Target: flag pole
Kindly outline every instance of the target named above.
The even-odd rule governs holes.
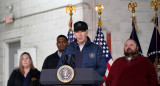
[[[99,39],[98,37],[99,41],[98,39],[98,44],[101,48],[102,47],[101,44],[101,39],[100,41],[101,37],[100,35],[101,35],[100,31],[101,33],[100,29],[102,28],[102,23],[101,18],[102,10],[104,10],[104,6],[105,5],[101,4],[98,3],[95,7],[95,12],[98,12],[98,30],[97,30],[99,34],[98,33],[99,37],[98,35]],[[99,86],[104,86],[102,84]],[[104,78],[105,79],[105,75]],[[107,80],[105,80],[105,81],[106,81]]]
[[[70,3],[67,7],[66,5],[66,14],[69,10],[70,20],[68,24],[69,28],[68,35],[68,42],[69,44],[74,41],[75,38],[73,33],[72,24],[73,21],[72,20],[73,11],[72,13],[73,10],[76,11],[76,7],[71,5]]]
[[[157,38],[158,25],[157,26],[158,22],[157,17],[158,5],[160,5],[160,1],[154,0],[153,2],[152,0],[150,4],[151,10],[154,6],[155,15],[153,19],[155,29],[157,29],[156,31],[156,53],[155,51],[156,55],[154,63],[154,66],[157,72],[158,72],[159,69],[158,69],[157,65],[159,65],[158,53],[157,52],[158,51],[157,47],[158,49],[157,44]],[[160,80],[159,83],[160,85]]]
[[[98,24],[101,28],[102,27],[102,23],[101,18],[102,11],[100,10],[104,10],[104,6],[105,5],[101,4],[98,3],[95,7],[95,11],[97,12],[98,10]]]
[[[130,1],[130,3],[128,5],[128,10],[132,9],[132,22],[134,22],[135,27],[137,33],[138,28],[136,22],[135,11],[136,13],[135,8],[139,6],[138,5],[136,2]]]
[[[136,2],[130,1],[130,3],[128,5],[128,10],[130,10],[131,8],[132,12],[131,10],[132,14],[132,29],[130,37],[130,39],[132,39],[136,42],[138,47],[139,47],[138,52],[138,54],[143,55],[143,54],[140,44],[137,34],[138,28],[137,26],[135,13],[135,11],[136,13],[135,8],[139,6],[138,5]]]
[[[158,5],[160,6],[160,1],[156,0],[153,1],[152,0],[150,4],[151,10],[154,6],[155,15],[153,19],[154,25],[158,31],[158,28],[157,23],[159,22],[155,22],[156,16],[157,18]]]
[[[103,4],[100,4],[99,3],[95,6],[95,12],[97,12],[98,11],[98,27],[102,27],[101,14],[102,14],[102,10],[104,10],[104,5]],[[99,40],[99,45],[100,45],[100,40]],[[100,35],[100,31],[99,31],[99,35]],[[99,39],[100,39],[100,36],[99,36]],[[99,29],[100,30],[100,29]]]
[[[151,0],[150,6],[151,8],[154,7],[155,14],[157,14],[158,9],[158,5],[160,5],[160,1],[156,0],[152,1]]]
[[[69,10],[70,11],[69,16],[70,14],[70,19],[69,24],[68,24],[71,30],[73,31],[73,30],[70,24],[72,23],[72,19],[73,11],[72,13],[73,9],[76,13],[76,7],[71,5],[70,3],[67,7],[66,5],[66,14]]]
[[[130,1],[130,3],[128,5],[128,9],[129,11],[131,7],[132,9],[132,17],[135,17],[135,7],[138,7],[138,4],[136,2]]]

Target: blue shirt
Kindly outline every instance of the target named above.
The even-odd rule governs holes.
[[[26,77],[22,76],[22,86],[28,86],[29,82],[30,79],[31,81],[31,74],[32,70],[30,70]]]

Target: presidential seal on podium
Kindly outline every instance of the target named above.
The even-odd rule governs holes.
[[[67,65],[64,65],[60,67],[57,72],[57,76],[60,81],[64,83],[67,83],[73,80],[74,76],[74,72],[73,68]]]

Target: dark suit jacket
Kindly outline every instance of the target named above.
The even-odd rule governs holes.
[[[43,69],[56,69],[58,63],[60,58],[58,55],[58,51],[56,51],[56,52],[48,56],[45,60],[43,64],[42,70]]]

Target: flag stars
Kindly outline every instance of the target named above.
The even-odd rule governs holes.
[[[108,49],[107,51],[106,49],[106,53],[109,53]]]
[[[110,54],[108,49],[107,44],[104,38],[104,34],[102,32],[101,28],[98,28],[97,34],[95,38],[94,43],[98,45],[102,48],[103,52],[103,53],[107,59],[109,59],[112,58]],[[109,58],[107,58],[107,57],[108,57]]]
[[[152,53],[155,54],[155,51]]]

